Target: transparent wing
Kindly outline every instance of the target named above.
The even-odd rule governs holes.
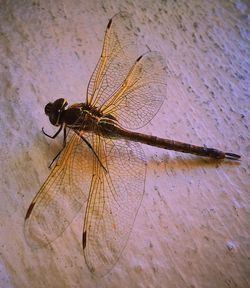
[[[39,247],[44,246],[55,240],[59,236],[60,236],[72,221],[79,211],[84,203],[87,199],[92,176],[93,153],[89,149],[86,144],[82,142],[81,138],[78,135],[74,134],[64,149],[60,158],[47,179],[33,200],[27,212],[25,219],[25,237],[28,243],[32,247]]]
[[[126,13],[118,13],[109,22],[106,31],[103,45],[102,54],[89,82],[87,92],[87,103],[94,107],[101,107],[113,94],[120,86],[128,73],[133,63],[138,56],[135,37],[132,27],[131,17]]]
[[[148,52],[137,59],[138,55],[136,44],[135,34],[130,16],[125,13],[119,13],[110,20],[106,30],[102,52],[100,59],[91,78],[88,86],[87,101],[92,107],[97,107],[101,112],[114,115],[123,128],[137,129],[145,125],[155,116],[162,104],[166,96],[166,87],[167,75],[165,62],[162,56],[155,52]]]
[[[101,167],[98,161],[94,160],[94,170],[85,217],[83,236],[83,245],[86,262],[91,272],[99,276],[104,275],[114,266],[127,242],[144,193],[144,187],[146,168],[144,156],[140,144],[123,140],[117,140],[114,142],[110,139],[105,139],[95,136],[92,144],[107,172]]]
[[[110,114],[116,118],[122,127],[133,129],[139,128],[147,124],[156,114],[162,105],[167,93],[166,88],[167,74],[165,61],[159,53],[155,52],[148,52],[137,59],[120,88],[116,92],[102,107],[101,111],[105,114]]]

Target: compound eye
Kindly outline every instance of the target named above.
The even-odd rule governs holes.
[[[49,115],[49,119],[52,125],[57,126],[58,126],[58,121],[60,116],[59,113],[52,113]]]
[[[64,110],[65,108],[68,104],[66,100],[62,98],[58,99],[53,103],[54,108],[53,106],[53,108],[59,112],[60,111]]]
[[[52,103],[48,103],[45,107],[44,111],[45,109],[45,113],[48,117],[49,116],[52,110],[53,104]]]
[[[60,119],[61,117],[62,112],[63,112],[68,104],[69,103],[65,100],[67,99],[60,98],[58,99],[52,103],[48,103],[45,107],[45,114],[48,116],[51,123],[52,124],[56,126],[60,125],[62,124]]]
[[[64,98],[64,102],[62,107],[64,111],[65,109],[68,104],[67,100],[65,99]]]

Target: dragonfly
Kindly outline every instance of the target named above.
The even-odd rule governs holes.
[[[178,151],[218,159],[224,159],[239,160],[240,156],[204,146],[199,146],[135,132],[135,130],[144,126],[154,117],[162,105],[166,95],[167,67],[163,58],[158,52],[148,51],[138,57],[136,45],[136,38],[130,16],[122,12],[110,19],[106,29],[101,56],[91,77],[87,89],[86,101],[69,106],[66,99],[61,98],[49,103],[45,107],[45,113],[52,125],[59,127],[58,131],[52,136],[43,131],[46,136],[55,139],[62,130],[64,134],[63,150],[54,158],[58,158],[50,174],[31,203],[26,214],[24,228],[26,240],[31,247],[42,247],[48,245],[60,236],[71,223],[86,202],[86,209],[83,223],[82,246],[86,264],[90,271],[97,276],[105,275],[114,267],[127,243],[130,234],[143,197],[146,173],[146,162],[141,143],[165,149]]]

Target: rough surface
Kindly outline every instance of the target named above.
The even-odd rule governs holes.
[[[208,287],[250,287],[250,179],[249,175],[250,135],[250,94],[250,50],[250,9],[248,1],[106,1],[35,1],[0,1],[0,124],[1,162],[0,184],[0,287]],[[199,145],[206,145],[243,155],[240,163],[225,161],[220,163],[174,152],[165,151],[144,146],[148,164],[145,195],[128,244],[115,268],[104,278],[95,280],[85,265],[81,247],[83,209],[66,232],[49,247],[32,251],[26,242],[23,233],[23,222],[28,205],[49,173],[48,164],[61,146],[60,140],[53,141],[41,135],[41,128],[46,126],[47,132],[53,132],[43,111],[45,103],[60,97],[67,97],[71,103],[84,101],[87,84],[99,56],[105,28],[109,18],[120,10],[127,11],[133,14],[139,41],[144,45],[163,54],[169,67],[168,97],[157,116],[141,131]]]

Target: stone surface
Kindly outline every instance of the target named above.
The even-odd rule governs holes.
[[[0,158],[1,163],[0,184],[0,287],[205,287],[250,287],[250,182],[249,171],[250,139],[249,124],[250,108],[249,93],[250,81],[249,72],[250,10],[248,1],[106,1],[35,1],[0,1],[0,92],[0,141],[1,145]],[[143,146],[147,160],[147,173],[145,195],[129,241],[114,269],[105,278],[97,279],[92,276],[85,264],[81,246],[82,225],[85,206],[62,236],[54,241],[51,246],[33,251],[27,244],[23,234],[24,217],[29,204],[49,174],[48,165],[62,145],[60,139],[53,141],[43,136],[40,129],[44,126],[49,133],[56,131],[49,124],[43,108],[47,102],[62,97],[67,98],[71,103],[84,101],[88,81],[100,54],[104,32],[109,18],[119,11],[127,11],[133,15],[138,39],[142,46],[159,51],[165,56],[169,71],[168,92],[167,99],[156,117],[139,131],[199,145],[205,145],[241,154],[243,159],[238,163],[228,161],[218,162],[189,155]]]

